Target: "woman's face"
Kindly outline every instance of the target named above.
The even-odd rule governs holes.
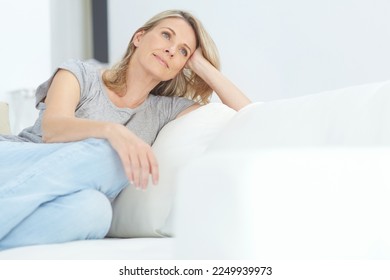
[[[144,31],[138,32],[134,37],[133,43],[137,48],[132,58],[136,61],[153,76],[160,81],[164,81],[172,79],[181,71],[196,48],[196,40],[195,33],[191,26],[183,19],[179,18],[169,18],[163,20],[153,28],[146,32]]]

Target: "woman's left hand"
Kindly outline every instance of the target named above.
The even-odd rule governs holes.
[[[211,65],[204,57],[200,48],[199,48],[195,50],[195,51],[191,56],[187,62],[187,66],[185,66],[189,68],[193,71],[200,76],[202,76],[197,72],[197,68],[198,66],[198,69],[202,62],[203,63],[207,63]],[[198,71],[200,70],[199,68]]]
[[[240,90],[228,79],[216,68],[205,58],[200,47],[191,55],[186,65],[193,71],[202,79],[213,89],[224,104],[237,111],[251,103],[251,101],[246,97],[244,93]]]

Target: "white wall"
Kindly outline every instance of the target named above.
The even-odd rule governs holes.
[[[36,111],[33,105],[33,97],[30,91],[47,78],[51,70],[50,12],[49,0],[38,0],[34,1],[26,0],[2,0],[0,3],[0,32],[1,36],[0,59],[1,63],[0,72],[0,100],[8,102],[10,106],[11,129],[16,133],[20,130],[22,125],[29,125],[33,122],[37,115]]]
[[[269,100],[296,96],[353,85],[390,79],[390,0],[330,0],[324,1],[302,0],[249,0],[243,1],[233,0],[193,0],[189,1],[169,0],[163,1],[145,0],[141,1],[109,0],[110,63],[116,62],[122,55],[133,32],[154,14],[163,10],[175,8],[189,10],[199,17],[213,37],[219,47],[222,60],[223,72],[250,96],[255,101]]]
[[[50,56],[51,52],[50,47],[50,23],[49,4],[50,0],[2,0],[0,3],[0,32],[1,36],[0,59],[2,67],[0,67],[0,100],[6,99],[5,93],[14,89],[35,87],[38,81],[45,79],[50,71]]]
[[[92,34],[92,21],[91,0],[50,0],[51,40],[51,65],[53,70],[61,63],[68,59],[89,59],[93,57]]]
[[[34,91],[38,85],[48,79],[52,72],[60,63],[69,58],[87,59],[92,57],[92,47],[90,0],[0,0],[0,32],[1,36],[0,59],[2,67],[0,67],[0,100],[10,103],[10,109],[11,127],[14,134],[34,122],[38,114],[34,106]]]

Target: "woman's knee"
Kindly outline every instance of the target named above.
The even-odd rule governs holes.
[[[78,211],[79,218],[77,218],[81,236],[82,239],[95,239],[104,238],[108,231],[111,225],[112,217],[112,209],[111,204],[107,197],[99,191],[91,189],[87,189],[89,190],[80,191],[77,196],[78,196],[77,200],[79,205],[75,205],[75,210]]]

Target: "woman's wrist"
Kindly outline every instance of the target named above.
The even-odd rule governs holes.
[[[188,67],[199,76],[203,79],[207,76],[207,72],[215,68],[202,54],[200,50],[196,50],[196,51],[192,56],[188,62]]]
[[[104,124],[103,122],[101,133],[102,133],[101,138],[107,139],[108,140],[115,135],[115,131],[119,130],[118,129],[118,126],[120,126],[120,124],[105,122]]]

